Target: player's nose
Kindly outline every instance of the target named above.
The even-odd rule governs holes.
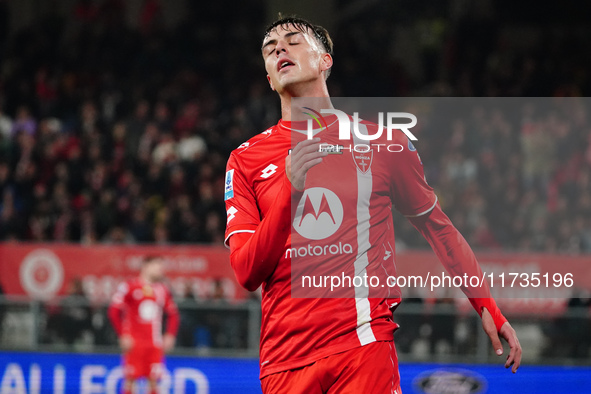
[[[276,55],[281,55],[279,54],[283,53],[287,52],[287,47],[286,43],[283,40],[279,40],[275,48]]]

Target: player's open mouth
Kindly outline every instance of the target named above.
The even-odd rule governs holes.
[[[278,63],[277,67],[278,71],[289,68],[289,67],[294,66],[294,63],[289,60],[283,60],[279,62]]]

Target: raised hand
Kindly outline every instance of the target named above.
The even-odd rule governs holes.
[[[287,157],[286,160],[286,173],[291,183],[296,190],[303,191],[305,187],[306,173],[313,167],[321,163],[327,154],[326,152],[319,152],[320,142],[319,138],[309,139],[305,140],[298,143]]]

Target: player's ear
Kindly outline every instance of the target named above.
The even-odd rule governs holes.
[[[274,91],[275,91],[275,89],[271,80],[270,76],[267,73],[267,78],[271,89]]]
[[[324,53],[321,57],[321,62],[320,67],[321,65],[321,71],[325,71],[329,70],[332,66],[333,64],[333,60],[332,56],[328,53]]]

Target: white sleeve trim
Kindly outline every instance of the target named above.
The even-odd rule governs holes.
[[[225,238],[224,242],[224,246],[229,249],[228,239],[234,234],[239,233],[255,233],[255,231],[253,230],[236,230],[234,231],[233,231]]]
[[[438,201],[437,195],[434,203],[431,207],[424,211],[420,213],[413,215],[403,215],[406,217],[417,217],[422,216],[428,213],[433,210],[436,205]]]

